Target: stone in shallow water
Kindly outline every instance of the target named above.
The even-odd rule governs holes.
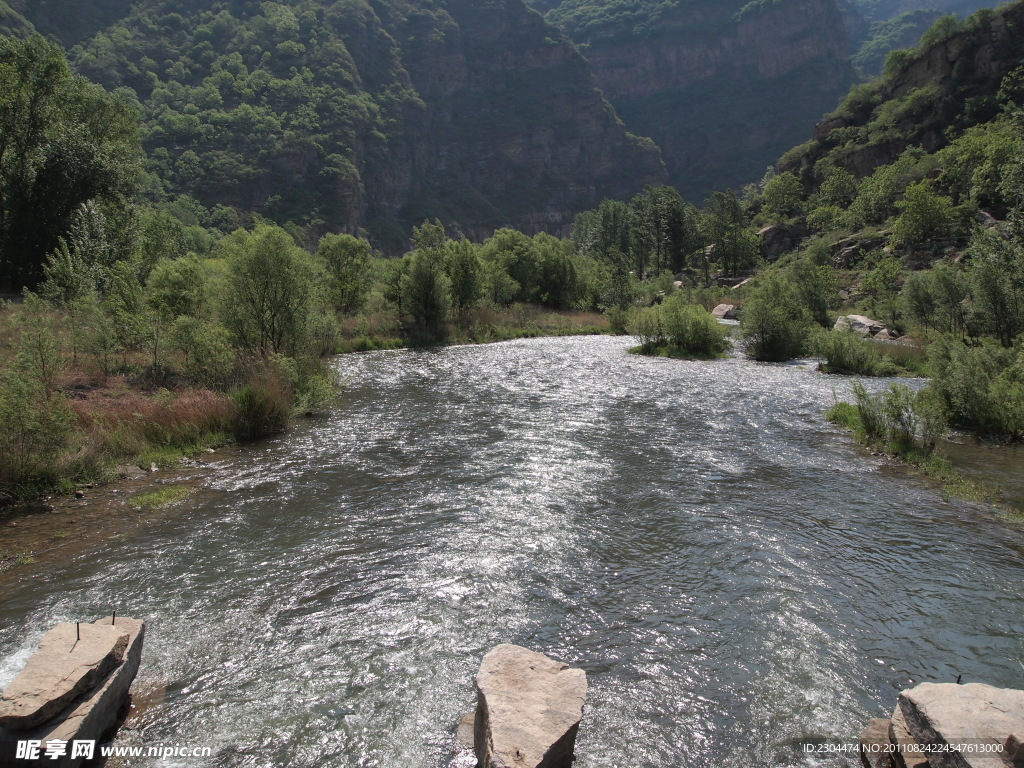
[[[938,745],[975,744],[974,751],[930,752],[929,762],[933,768],[1016,768],[1024,763],[1007,752],[1024,739],[1024,691],[998,688],[977,683],[964,685],[923,683],[898,695],[899,707],[914,738],[919,744]],[[986,747],[995,751],[983,751]]]
[[[569,768],[574,758],[574,746],[587,690],[586,676],[583,670],[570,668],[543,655],[518,646],[504,644],[495,647],[485,657],[477,676],[478,706],[475,722],[475,750],[479,766],[486,768]]]
[[[109,625],[81,624],[79,629],[74,623],[62,623],[50,630],[40,641],[39,649],[29,660],[24,670],[5,690],[0,698],[0,727],[23,730],[41,725],[61,712],[75,699],[87,692],[103,680],[110,671],[122,661],[130,636],[123,628]]]

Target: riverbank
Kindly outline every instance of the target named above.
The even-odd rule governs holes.
[[[979,478],[976,471],[965,475],[946,454],[948,446],[956,446],[962,462],[970,453],[966,443],[954,443],[943,440],[927,446],[913,436],[909,439],[894,439],[878,434],[868,434],[862,409],[852,403],[838,402],[825,413],[826,420],[848,430],[855,443],[865,450],[873,451],[872,455],[884,455],[939,487],[949,497],[987,505],[1007,521],[1018,523],[1024,522],[1024,507],[1019,494],[1006,498],[1001,489],[989,480]]]
[[[12,507],[49,507],[48,495],[69,496],[87,485],[105,484],[127,471],[167,465],[235,440],[259,439],[285,430],[295,414],[312,412],[326,406],[338,390],[317,361],[297,361],[272,353],[267,359],[243,357],[225,348],[225,371],[216,386],[203,386],[194,377],[196,358],[202,350],[164,349],[160,354],[125,350],[115,355],[79,345],[75,334],[57,330],[73,326],[72,316],[36,302],[5,306],[0,319],[0,418],[8,427],[0,442],[0,522]],[[385,309],[340,320],[334,337],[321,343],[322,360],[330,355],[381,349],[491,342],[547,336],[589,335],[614,332],[610,323],[600,313],[550,310],[518,303],[508,308],[477,306],[447,322],[435,338],[405,336],[397,312]]]
[[[182,458],[160,465],[152,464],[149,471],[128,467],[105,483],[83,485],[77,493],[45,497],[36,505],[6,508],[0,518],[0,582],[32,576],[55,566],[79,551],[95,551],[132,535],[140,528],[153,524],[188,506],[181,503],[205,486],[211,466],[238,456],[239,446],[225,445],[215,449],[205,449],[197,458]]]

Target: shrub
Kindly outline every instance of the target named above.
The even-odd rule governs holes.
[[[741,320],[741,332],[747,343],[747,354],[752,358],[763,361],[783,361],[799,356],[804,351],[810,322],[793,286],[780,275],[771,272],[745,302]]]
[[[847,329],[839,331],[834,330],[817,334],[814,338],[814,352],[825,359],[822,369],[828,373],[835,373],[865,375],[876,375],[881,361],[879,354],[872,342],[866,340],[856,332]]]
[[[68,439],[73,429],[73,415],[64,398],[59,393],[48,393],[41,383],[13,371],[0,378],[0,424],[4,425],[0,433],[0,497],[16,497],[31,493],[33,488],[47,485],[59,477]]]
[[[661,328],[661,321],[659,307],[647,307],[634,310],[630,315],[626,323],[626,331],[637,337],[644,352],[651,352],[664,343],[665,338]]]
[[[661,326],[667,344],[672,352],[686,356],[701,357],[714,357],[720,355],[729,348],[724,327],[703,307],[683,303],[683,296],[671,296],[660,306]]]

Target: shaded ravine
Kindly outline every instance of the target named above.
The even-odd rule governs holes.
[[[484,652],[498,642],[518,642],[587,669],[592,687],[578,743],[579,767],[817,765],[796,746],[808,738],[852,739],[866,719],[890,711],[897,691],[914,681],[972,681],[1024,688],[1024,535],[978,508],[948,501],[923,482],[852,449],[848,436],[823,422],[822,413],[849,386],[799,365],[762,365],[736,359],[698,363],[627,356],[627,338],[587,337],[345,356],[337,362],[349,385],[337,410],[271,443],[215,464],[208,489],[195,492],[184,511],[6,589],[0,613],[0,684],[7,681],[50,622],[117,611],[150,621],[137,709],[118,743],[211,745],[213,758],[134,764],[244,766],[444,766],[450,760],[453,724],[474,705],[473,676]],[[833,758],[820,764],[855,765],[855,759]]]

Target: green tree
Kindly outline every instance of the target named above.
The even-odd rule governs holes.
[[[371,264],[372,254],[370,245],[365,241],[347,234],[328,234],[321,238],[317,247],[317,255],[326,265],[329,278],[328,296],[335,309],[345,314],[351,314],[359,311],[365,304],[371,285]]]
[[[898,260],[890,256],[886,256],[864,278],[861,283],[861,289],[871,297],[873,311],[883,316],[891,327],[895,327],[898,321],[900,305],[899,300],[903,270],[902,266]]]
[[[228,279],[221,310],[225,323],[240,346],[263,355],[280,354],[296,357],[308,351],[313,316],[324,309],[318,288],[325,271],[321,262],[295,244],[290,235],[282,229],[265,224],[257,226],[253,232],[238,231],[221,243],[220,247],[228,260]]]
[[[413,229],[414,250],[411,255],[408,271],[403,275],[401,285],[402,309],[411,319],[412,328],[415,333],[435,338],[442,336],[451,303],[451,283],[445,271],[447,243],[443,227],[437,221],[424,223],[421,227]]]
[[[771,218],[787,218],[800,212],[802,206],[803,188],[796,176],[788,171],[774,176],[766,183],[762,196],[764,212]]]
[[[87,201],[122,202],[131,191],[138,171],[139,143],[136,113],[126,102],[72,74],[60,48],[35,35],[27,39],[0,38],[0,273],[7,290],[35,286],[43,279],[44,258],[57,248],[61,237],[67,238],[75,212]]]
[[[937,195],[932,191],[930,183],[925,180],[908,186],[904,194],[904,199],[895,203],[900,212],[893,224],[890,236],[890,244],[893,249],[903,249],[912,248],[932,239],[944,239],[952,234],[955,218],[952,198]]]
[[[453,307],[462,316],[484,293],[484,269],[477,252],[477,247],[467,239],[463,238],[458,241],[450,241],[446,244],[445,271],[451,286],[451,296]]]
[[[701,229],[705,239],[712,247],[712,257],[720,266],[726,275],[734,275],[750,268],[755,264],[758,256],[758,248],[756,235],[748,229],[748,221],[738,198],[731,192],[714,192],[705,202],[703,212]]]
[[[1012,240],[1007,240],[992,231],[982,230],[975,235],[969,248],[970,264],[967,273],[978,325],[983,331],[992,335],[1006,347],[1010,347],[1017,336],[1024,331],[1024,249]]]

